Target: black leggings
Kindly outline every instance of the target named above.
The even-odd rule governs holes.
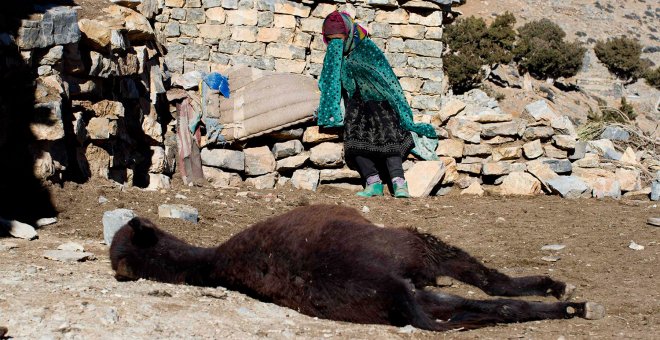
[[[375,163],[373,159],[363,156],[355,156],[355,162],[358,168],[359,173],[365,180],[369,177],[378,174],[378,170]],[[376,158],[375,161],[380,161],[384,160],[385,164],[386,165],[391,179],[397,177],[404,178],[404,172],[402,164],[402,158],[397,155],[381,158]]]

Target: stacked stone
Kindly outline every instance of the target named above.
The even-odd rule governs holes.
[[[413,109],[433,113],[440,108],[440,95],[446,87],[441,56],[442,15],[439,6],[427,1],[411,1],[400,4],[396,1],[335,1],[336,4],[310,1],[297,2],[281,0],[165,0],[165,7],[160,15],[156,16],[156,31],[166,43],[168,51],[166,58],[168,69],[176,75],[197,71],[209,72],[214,71],[225,72],[230,66],[243,65],[271,71],[314,75],[320,75],[324,56],[325,45],[320,34],[324,16],[337,9],[347,11],[369,30],[372,40],[382,49],[397,75]]]
[[[137,10],[154,15],[156,2],[150,0],[137,2],[120,2],[135,9],[111,4],[93,19],[83,18],[79,20],[75,9],[63,6],[50,8],[28,20],[23,20],[15,41],[26,63],[36,70],[35,106],[38,112],[48,111],[48,117],[33,120],[31,128],[43,151],[35,163],[35,175],[42,179],[58,179],[66,168],[79,168],[83,176],[109,178],[121,183],[147,185],[156,188],[169,185],[169,175],[172,171],[173,158],[167,159],[164,135],[163,114],[156,109],[165,96],[165,84],[167,80],[163,71],[164,60],[156,46],[154,32],[148,19]],[[75,155],[76,159],[67,159],[67,155]]]
[[[473,90],[463,95],[445,97],[439,114],[433,116],[418,114],[414,119],[434,125],[441,138],[436,152],[440,162],[420,161],[411,156],[404,164],[406,176],[417,196],[444,195],[456,188],[462,189],[461,193],[483,195],[486,191],[502,195],[524,195],[557,194],[567,198],[588,197],[604,197],[619,198],[623,195],[648,196],[651,191],[650,187],[642,188],[642,168],[658,168],[653,158],[643,152],[635,152],[629,147],[622,153],[618,151],[613,141],[625,142],[630,136],[624,129],[607,128],[597,141],[578,141],[576,128],[568,117],[556,113],[547,101],[541,100],[527,105],[522,113],[516,117],[503,111],[496,101],[480,90]],[[258,189],[269,189],[289,183],[297,189],[316,190],[321,185],[331,185],[353,190],[362,188],[359,173],[347,168],[340,130],[325,130],[310,124],[274,133],[249,141],[250,147],[245,149],[203,149],[201,153],[205,177],[216,187],[237,187],[243,182]]]
[[[439,133],[447,138],[440,141],[437,154],[442,157],[450,157],[456,161],[455,167],[459,174],[456,185],[467,193],[483,193],[484,188],[503,195],[534,195],[543,193],[558,194],[564,197],[605,197],[620,198],[622,194],[635,195],[648,195],[650,188],[642,189],[642,160],[646,167],[656,166],[651,158],[645,158],[644,152],[635,152],[629,147],[622,153],[617,151],[612,140],[625,141],[629,136],[625,130],[611,128],[604,131],[599,141],[577,141],[577,133],[572,121],[566,117],[556,113],[544,99],[527,105],[519,118],[503,112],[495,101],[479,90],[473,90],[460,97],[444,98],[444,104],[439,114],[431,119],[431,123],[435,123]]]

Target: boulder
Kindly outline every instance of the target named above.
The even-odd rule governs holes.
[[[566,135],[556,135],[554,136],[553,137],[553,144],[558,148],[564,150],[571,150],[575,149],[576,145],[576,141],[575,137]]]
[[[485,176],[498,176],[505,175],[511,172],[511,164],[507,162],[488,162],[483,164],[481,173]]]
[[[18,30],[16,44],[23,50],[29,50],[39,48],[45,48],[54,45],[64,45],[79,42],[81,34],[77,21],[77,12],[75,8],[64,6],[53,5],[48,7],[43,13],[38,13],[34,14],[28,19],[23,20],[21,26]]]
[[[569,154],[569,159],[573,161],[578,160],[584,158],[586,153],[587,143],[584,141],[577,141],[575,144],[575,148]]]
[[[619,162],[626,164],[633,165],[638,165],[640,164],[635,153],[631,147],[627,147],[625,151],[619,160]]]
[[[511,146],[509,147],[499,147],[492,150],[493,161],[498,162],[502,160],[510,160],[519,159],[522,155],[522,148],[519,146]]]
[[[561,135],[565,135],[576,138],[577,136],[577,130],[572,122],[567,116],[562,116],[557,118],[552,119],[550,124],[557,134]]]
[[[527,141],[531,141],[537,139],[548,139],[554,135],[554,129],[548,126],[532,126],[534,127],[529,127],[525,129],[523,135],[522,134],[523,139]]]
[[[133,218],[137,216],[132,210],[128,209],[117,209],[113,210],[104,212],[102,219],[104,243],[109,246],[111,243],[115,233],[123,226],[129,221]]]
[[[609,126],[604,129],[599,138],[604,139],[620,141],[625,141],[629,140],[630,137],[630,133],[626,130],[620,127],[616,126]]]
[[[171,185],[171,179],[167,175],[161,174],[149,173],[149,184],[145,190],[156,191],[164,189],[170,189]]]
[[[412,168],[407,171],[405,175],[408,183],[409,192],[412,197],[424,197],[429,195],[433,189],[440,181],[445,173],[445,167],[443,161],[421,161],[414,164]]]
[[[474,182],[471,184],[465,189],[461,191],[460,195],[470,195],[483,196],[484,192],[483,188],[481,186],[478,182]]]
[[[480,143],[481,124],[472,121],[466,118],[462,117],[452,117],[448,122],[446,127],[453,138],[459,138],[468,142],[473,143]]]
[[[541,193],[541,184],[535,177],[530,174],[522,172],[513,172],[506,176],[505,176],[500,187],[500,193],[503,195],[537,195]]]
[[[641,175],[640,170],[636,169],[618,168],[615,172],[615,176],[616,180],[620,183],[620,187],[622,191],[626,192],[631,191],[636,191],[641,190]]]
[[[320,172],[320,181],[323,182],[342,180],[349,179],[359,179],[360,175],[357,171],[344,167],[345,168],[333,169],[322,169]]]
[[[560,174],[569,173],[572,171],[572,165],[570,161],[566,159],[543,159],[542,162],[550,167],[550,169],[556,173]]]
[[[343,144],[339,143],[325,142],[311,148],[310,161],[319,167],[323,168],[334,167],[340,166],[344,164],[343,156],[344,152],[343,148]]]
[[[543,147],[540,140],[537,139],[530,142],[525,143],[523,146],[524,154],[526,158],[530,159],[534,159],[539,157],[543,155],[544,151]]]
[[[438,125],[444,124],[448,119],[456,115],[462,111],[466,106],[466,104],[458,99],[453,98],[448,102],[442,106],[437,116],[441,122]]]
[[[490,156],[492,152],[492,148],[490,145],[484,144],[466,144],[464,147],[463,151],[463,155],[466,156],[474,156],[481,157]]]
[[[277,160],[276,166],[276,170],[281,172],[284,171],[288,171],[297,169],[303,166],[306,161],[310,159],[310,152],[306,151],[297,155]]]
[[[276,159],[279,159],[287,157],[296,155],[302,152],[304,148],[300,140],[295,139],[284,142],[274,144],[271,150]]]
[[[574,167],[587,168],[597,168],[600,164],[600,159],[599,155],[591,153],[587,153],[584,157],[573,162]]]
[[[543,160],[536,160],[527,162],[527,171],[538,179],[542,183],[546,190],[550,191],[552,189],[548,185],[548,181],[560,177],[557,173],[553,171],[549,165],[543,162]]]
[[[439,140],[437,149],[436,150],[436,154],[439,156],[445,156],[449,157],[460,158],[463,156],[463,152],[465,143],[461,140],[455,139],[442,139],[444,140]]]
[[[275,171],[277,164],[275,158],[267,146],[266,146],[244,149],[245,159],[245,168],[244,170],[246,175],[251,176],[261,175],[269,173]]]
[[[574,176],[558,176],[548,180],[547,183],[548,186],[552,192],[557,193],[562,197],[571,199],[587,197],[590,197],[591,195],[589,186],[579,178]]]
[[[125,34],[126,38],[131,42],[142,42],[154,39],[154,32],[148,19],[138,12],[128,8],[115,5],[103,6],[101,12],[93,19],[81,19],[78,23],[85,42],[92,47],[100,51],[104,51],[111,46],[112,38],[113,34]]]
[[[455,159],[451,157],[440,157],[440,161],[444,162],[445,169],[445,173],[441,181],[441,185],[448,185],[454,183],[459,178],[459,174],[457,168],[457,164]]]
[[[552,120],[559,117],[548,105],[547,101],[543,100],[538,100],[538,101],[528,104],[524,109],[521,117],[531,123],[541,122],[549,126]]]
[[[316,191],[319,183],[320,171],[315,169],[299,169],[294,172],[291,178],[291,182],[294,187],[298,189],[303,189],[307,190]]]
[[[228,170],[243,171],[245,168],[245,155],[243,152],[239,151],[224,149],[211,149],[203,148],[201,152],[202,165],[215,167]]]
[[[239,186],[243,182],[241,177],[238,173],[225,172],[216,168],[212,167],[203,166],[202,168],[204,177],[214,188],[235,187]]]
[[[481,136],[485,138],[490,138],[498,136],[515,136],[522,135],[526,128],[526,124],[523,120],[519,119],[515,119],[509,122],[495,123],[490,123],[481,125]]]
[[[550,158],[565,159],[569,156],[568,155],[567,151],[560,149],[548,144],[544,146],[544,150],[545,156]]]
[[[268,174],[256,177],[247,178],[245,181],[246,184],[252,186],[256,189],[262,190],[263,189],[273,189],[277,182],[279,174],[276,172],[268,173]]]
[[[336,130],[332,129],[324,129],[317,126],[309,126],[305,131],[303,135],[303,143],[317,143],[329,141],[335,141],[340,139],[340,137]]]
[[[478,175],[481,173],[482,167],[482,163],[459,163],[455,166],[457,167],[457,171],[471,174]]]
[[[179,204],[163,204],[158,207],[158,216],[161,218],[170,218],[181,219],[192,222],[196,224],[199,218],[199,214],[197,209],[189,205]]]

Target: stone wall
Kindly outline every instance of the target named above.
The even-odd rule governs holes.
[[[343,10],[353,15],[360,24],[367,28],[373,41],[382,49],[397,75],[412,107],[416,112],[435,113],[440,107],[440,95],[445,91],[447,86],[442,69],[442,42],[442,13],[438,6],[428,1],[363,0],[333,1],[322,2],[310,1],[299,2],[280,0],[165,0],[165,6],[160,14],[156,16],[155,30],[167,47],[166,63],[170,73],[179,74],[197,70],[222,72],[235,65],[245,65],[265,70],[318,76],[321,71],[325,50],[320,32],[324,16],[336,9]]]
[[[167,122],[172,120],[165,97],[163,59],[156,42],[152,25],[140,11],[155,13],[145,5],[156,3],[144,0],[141,5],[132,8],[114,5],[107,6],[92,18],[80,18],[77,8],[65,6],[30,7],[25,16],[30,19],[15,18],[18,26],[13,32],[0,32],[2,49],[21,51],[12,59],[1,60],[3,65],[25,65],[24,76],[30,84],[24,91],[30,92],[32,104],[5,114],[0,125],[4,129],[18,129],[14,124],[23,116],[29,127],[29,134],[22,137],[21,143],[29,143],[34,160],[33,167],[35,178],[58,182],[64,180],[84,181],[94,177],[110,179],[123,183],[157,188],[169,186],[169,175],[173,172],[175,143],[168,143]],[[7,93],[0,93],[4,100],[12,100]]]

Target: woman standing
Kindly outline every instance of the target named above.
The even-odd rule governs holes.
[[[318,113],[318,125],[326,127],[344,126],[344,145],[346,158],[349,163],[354,163],[366,183],[365,188],[356,195],[367,197],[383,195],[383,184],[377,169],[377,163],[384,163],[387,167],[394,191],[394,196],[399,198],[410,197],[402,166],[402,160],[410,151],[426,160],[436,159],[437,136],[431,124],[414,124],[412,113],[399,82],[382,52],[369,38],[365,29],[354,22],[349,14],[335,11],[326,17],[323,24],[323,38],[327,48],[319,83],[321,95]]]

